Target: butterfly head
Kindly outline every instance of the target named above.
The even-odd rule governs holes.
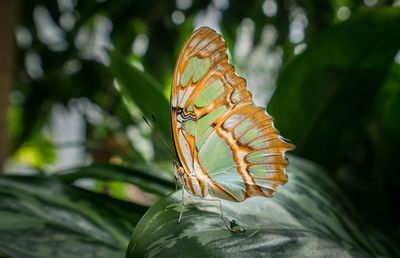
[[[180,180],[181,180],[184,174],[185,174],[185,170],[184,169],[181,165],[176,162],[173,162],[174,172],[175,179]]]

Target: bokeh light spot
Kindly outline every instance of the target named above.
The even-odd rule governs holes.
[[[44,72],[42,66],[42,60],[38,53],[31,51],[30,51],[26,53],[25,56],[24,62],[26,70],[31,79],[37,80],[41,79],[44,75]]]
[[[132,44],[132,50],[133,52],[136,56],[140,57],[144,56],[147,51],[148,47],[149,40],[147,36],[143,34],[139,34],[135,39]]]
[[[351,10],[346,6],[342,6],[338,9],[337,14],[338,19],[343,21],[348,19],[349,17],[350,19],[351,14]]]
[[[298,55],[304,52],[307,47],[307,44],[305,43],[301,43],[297,45],[294,48],[294,55]]]
[[[396,54],[394,59],[395,63],[399,64],[400,66],[400,49]]]
[[[176,7],[181,10],[185,10],[191,7],[192,5],[192,0],[176,0]]]
[[[183,12],[178,10],[176,10],[172,13],[171,18],[174,24],[178,25],[182,24],[185,20],[185,16]]]
[[[228,8],[229,6],[229,0],[214,0],[212,1],[215,7],[220,10],[224,10]]]
[[[378,2],[377,0],[364,0],[364,4],[371,7],[372,6],[376,5]]]
[[[263,2],[262,9],[265,16],[270,17],[272,17],[276,15],[278,8],[277,3],[273,0],[267,0]]]
[[[22,26],[17,26],[14,31],[17,44],[20,48],[28,48],[31,46],[32,42],[32,35],[31,33],[26,27]]]

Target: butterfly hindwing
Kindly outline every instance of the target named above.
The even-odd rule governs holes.
[[[247,90],[245,80],[236,74],[232,65],[227,62],[226,45],[219,34],[208,28],[199,28],[188,40],[185,44],[176,65],[171,93],[171,116],[173,136],[177,153],[183,167],[190,178],[185,184],[186,189],[194,194],[202,196],[207,193],[220,198],[236,201],[241,201],[253,195],[271,196],[277,185],[287,181],[285,170],[287,163],[283,153],[294,146],[286,142],[280,137],[278,132],[273,126],[272,118],[261,108],[254,106],[250,94]]]

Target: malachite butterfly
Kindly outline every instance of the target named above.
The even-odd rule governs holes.
[[[288,181],[285,170],[288,162],[285,156],[285,152],[295,147],[282,138],[274,127],[272,117],[267,114],[264,108],[256,107],[252,101],[251,95],[246,88],[246,81],[235,73],[234,67],[229,63],[226,51],[226,44],[218,33],[208,27],[202,27],[194,32],[186,42],[180,54],[175,68],[171,91],[170,105],[172,132],[176,151],[179,161],[174,163],[175,177],[190,194],[206,199],[210,195],[216,200],[223,199],[238,202],[244,201],[247,197],[258,196],[271,197],[277,186]],[[182,211],[178,221],[179,222],[182,215]],[[227,227],[231,229],[224,220]]]

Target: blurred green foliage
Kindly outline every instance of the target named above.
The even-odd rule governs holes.
[[[275,119],[275,125],[285,138],[290,139],[297,147],[295,154],[316,162],[327,168],[330,177],[350,200],[366,224],[383,232],[396,243],[399,243],[399,216],[397,184],[399,180],[397,156],[400,150],[400,36],[400,12],[399,1],[273,1],[154,1],[116,1],[38,0],[21,2],[15,34],[18,46],[15,88],[11,94],[9,111],[10,163],[25,163],[38,173],[51,173],[60,168],[54,165],[61,149],[83,148],[81,167],[67,170],[63,168],[56,179],[43,179],[45,183],[58,185],[53,188],[68,195],[70,185],[86,177],[104,182],[121,181],[137,186],[141,191],[150,192],[159,197],[174,189],[173,177],[164,164],[172,159],[162,145],[172,146],[169,123],[168,101],[170,84],[176,59],[184,42],[201,20],[211,20],[221,31],[240,75],[248,79],[249,86],[263,78],[261,91],[268,97],[275,90],[267,109]],[[66,118],[53,110],[61,105],[66,113],[77,112],[84,125],[80,141],[61,141],[53,131],[55,117]],[[17,192],[18,180],[23,180],[25,184],[37,184],[37,178],[20,179],[1,177],[0,182],[11,180],[9,191],[4,190],[4,195],[12,196]],[[0,208],[14,212],[25,209],[25,205],[14,207],[2,196]],[[238,46],[242,35],[250,35],[247,47],[242,55]],[[155,126],[153,134],[142,120],[142,114]],[[90,201],[113,192],[106,191],[86,198]],[[251,61],[261,51],[266,55],[254,65]],[[125,248],[128,240],[124,231],[124,244],[106,248]],[[140,217],[145,207],[131,213]],[[10,166],[9,172],[18,172],[19,167]],[[271,71],[269,77],[256,77]],[[40,218],[48,224],[53,218]],[[103,210],[98,205],[92,209]]]

